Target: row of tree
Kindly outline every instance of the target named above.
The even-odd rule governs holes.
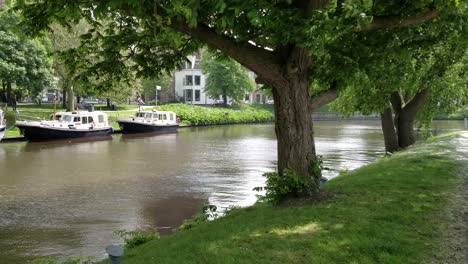
[[[81,35],[79,47],[68,53],[70,65],[79,80],[99,80],[98,90],[110,87],[116,82],[123,83],[133,78],[150,78],[173,69],[190,54],[199,50],[205,45],[235,60],[256,74],[256,82],[271,88],[276,114],[275,129],[278,141],[278,172],[281,177],[287,169],[307,181],[307,189],[298,191],[297,195],[319,196],[320,162],[316,156],[311,111],[338,98],[334,107],[344,113],[359,112],[381,112],[386,148],[392,152],[414,143],[413,125],[416,118],[427,121],[437,109],[450,109],[467,101],[467,81],[466,76],[468,3],[464,1],[416,0],[412,1],[386,0],[357,0],[201,1],[184,0],[158,1],[133,0],[129,1],[17,1],[17,9],[21,10],[32,33],[37,33],[56,23],[66,26],[86,21],[89,27],[86,33]],[[82,65],[92,65],[83,69]]]

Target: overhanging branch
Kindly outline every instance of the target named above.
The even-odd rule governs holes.
[[[225,54],[251,70],[261,77],[266,83],[271,84],[282,82],[281,61],[281,57],[276,53],[256,46],[247,42],[238,42],[234,39],[227,36],[219,35],[214,29],[202,24],[198,24],[197,27],[193,28],[182,22],[174,22],[169,26],[174,30],[186,34],[204,43],[213,48],[218,49],[225,53]]]
[[[406,18],[386,17],[374,17],[373,22],[368,25],[356,30],[357,31],[385,30],[401,28],[421,24],[437,17],[439,13],[436,9],[432,9],[432,10],[415,16]]]
[[[322,106],[334,101],[338,96],[338,92],[336,88],[332,88],[332,89],[325,91],[311,98],[310,102],[312,110],[314,110],[319,108]]]

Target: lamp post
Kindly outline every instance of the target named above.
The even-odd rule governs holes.
[[[158,92],[156,91],[161,90],[161,86],[156,85],[155,94],[155,108],[157,105],[157,94]]]

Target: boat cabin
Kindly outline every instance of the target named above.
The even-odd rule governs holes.
[[[145,112],[140,112],[136,113],[135,117],[139,119],[143,119],[146,121],[160,121],[164,123],[176,123],[176,115],[174,112],[166,111],[154,111],[148,112],[150,111],[143,111]]]
[[[98,111],[94,112],[80,111],[75,111],[71,112],[58,112],[51,116],[49,122],[42,122],[42,124],[51,126],[56,127],[63,127],[65,126],[71,128],[83,129],[92,128],[99,128],[108,127],[109,125],[107,114]]]

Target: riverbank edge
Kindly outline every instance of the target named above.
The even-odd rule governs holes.
[[[466,234],[466,226],[461,223],[463,216],[460,212],[466,212],[466,201],[459,198],[467,195],[460,186],[466,185],[467,179],[466,171],[468,165],[449,157],[445,153],[455,147],[448,141],[452,138],[463,137],[468,140],[468,132],[460,132],[415,146],[390,158],[384,158],[374,163],[331,180],[324,188],[327,192],[334,194],[331,198],[318,204],[277,207],[262,203],[246,208],[232,210],[226,217],[148,243],[126,252],[123,259],[123,263],[295,263],[326,263],[333,262],[388,263],[397,261],[402,263],[443,262],[457,263],[447,259],[462,261],[466,250],[466,239],[460,234]],[[340,220],[334,223],[324,224],[331,218]],[[367,210],[362,203],[371,207],[378,207]],[[409,207],[415,212],[405,213]],[[347,226],[353,226],[350,231],[345,231]],[[458,232],[458,236],[453,237],[454,230]],[[299,218],[302,225],[297,226]],[[375,188],[381,191],[379,196]]]
[[[235,109],[231,108],[218,108],[220,107],[213,108],[180,104],[168,104],[170,105],[165,105],[159,108],[159,110],[165,111],[167,107],[178,108],[182,110],[185,108],[190,108],[192,114],[197,114],[196,109],[209,110],[219,117],[220,112],[228,111],[231,112],[244,113],[252,119],[244,118],[236,122],[230,122],[228,119],[213,123],[214,122],[208,123],[200,121],[195,124],[182,121],[180,128],[191,127],[201,127],[240,124],[257,124],[274,122],[274,118],[273,109],[266,110],[265,106],[258,106],[254,105],[248,106],[244,106],[244,108]],[[108,114],[110,123],[118,134],[119,132],[119,127],[117,121],[118,118],[125,118],[133,115],[138,109],[137,107],[134,111],[129,110],[121,111],[103,111]],[[3,143],[12,142],[24,141],[24,138],[20,134],[19,130],[10,123],[12,122],[8,122],[7,133],[2,141]],[[20,109],[20,113],[23,111],[29,113],[34,112],[34,110],[41,110],[37,112],[42,116],[47,116],[53,113],[53,111],[49,109],[41,109],[27,108],[25,109]],[[16,114],[12,111],[7,111],[7,116],[8,120],[16,120]],[[263,116],[267,111],[271,116],[267,117]],[[207,120],[211,117],[205,113],[204,113]],[[175,112],[179,117],[179,113],[173,109],[169,109]],[[9,131],[12,129],[16,130],[13,132]],[[260,119],[256,121],[253,119]]]

